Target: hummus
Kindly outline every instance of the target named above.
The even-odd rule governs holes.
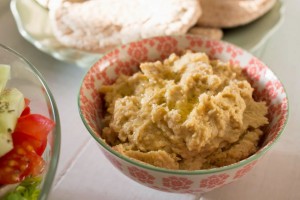
[[[241,68],[216,60],[210,60],[205,53],[196,53],[188,52],[180,57],[174,54],[164,61],[150,62],[140,64],[140,71],[131,76],[121,75],[113,85],[104,86],[99,90],[104,95],[107,111],[104,122],[105,126],[101,136],[115,150],[131,158],[159,167],[170,169],[194,170],[214,168],[232,164],[248,157],[257,151],[259,142],[263,134],[261,127],[268,123],[267,115],[267,108],[265,102],[256,102],[252,97],[253,89],[241,72]]]

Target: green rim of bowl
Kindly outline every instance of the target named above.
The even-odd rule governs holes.
[[[56,124],[55,128],[53,131],[53,138],[54,146],[52,152],[50,163],[48,165],[48,170],[43,180],[43,184],[41,190],[39,198],[39,200],[46,200],[51,190],[51,188],[55,176],[58,163],[59,159],[60,150],[61,138],[61,133],[60,120],[58,110],[53,96],[43,77],[39,71],[25,58],[22,55],[15,51],[4,45],[0,44],[0,47],[16,56],[21,60],[28,65],[28,67],[32,70],[39,80],[41,84],[44,88],[47,96],[49,100],[51,109],[52,110],[51,115],[50,115],[52,119]]]
[[[137,161],[121,154],[115,151],[99,137],[92,132],[94,132],[90,127],[84,117],[82,112],[80,108],[81,107],[80,96],[80,92],[82,88],[84,80],[89,70],[88,70],[83,78],[81,82],[79,93],[77,98],[79,113],[83,123],[89,132],[92,137],[106,150],[123,160],[137,166],[145,169],[162,173],[174,174],[179,175],[202,175],[216,173],[237,168],[238,168],[258,159],[268,151],[278,140],[281,136],[286,126],[288,120],[289,114],[289,102],[286,91],[285,87],[283,85],[284,93],[286,94],[287,102],[287,106],[286,119],[282,128],[279,132],[275,139],[270,142],[253,155],[239,162],[229,165],[217,168],[208,169],[202,170],[195,170],[191,171],[187,170],[173,170],[161,168],[157,167]],[[269,70],[273,73],[276,78],[280,81],[273,71],[268,67]],[[104,58],[109,52],[103,55]],[[245,50],[244,51],[251,55],[250,53]],[[224,43],[230,43],[222,41]]]

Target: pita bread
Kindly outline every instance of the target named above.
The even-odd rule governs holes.
[[[201,27],[196,26],[192,28],[188,31],[189,34],[202,36],[205,37],[215,40],[221,40],[223,36],[223,33],[222,29],[217,28]]]
[[[223,28],[227,28],[242,25],[249,23],[265,14],[267,12],[273,7],[277,0],[199,0],[202,8],[202,14],[197,23],[199,26],[203,26]]]
[[[52,9],[58,6],[63,2],[83,2],[87,0],[36,0],[36,2],[46,9]]]
[[[53,31],[57,39],[64,45],[87,51],[98,52],[104,52],[119,45],[145,38],[163,35],[176,35],[185,34],[197,21],[201,14],[201,9],[198,0],[118,0],[91,0],[78,3],[64,2],[55,9],[50,9],[50,18]]]

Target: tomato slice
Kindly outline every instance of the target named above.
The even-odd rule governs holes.
[[[25,103],[25,107],[22,113],[21,112],[21,116],[29,115],[31,110],[30,111],[29,103],[30,105],[30,100],[26,98],[24,98]]]
[[[15,132],[12,134],[14,146],[19,145],[31,146],[37,154],[38,155],[42,155],[46,147],[47,143],[47,139],[43,140],[43,141],[35,139],[34,137],[28,135],[21,132]]]
[[[30,115],[21,116],[18,120],[16,127],[15,132],[21,132],[30,136],[40,141],[45,141],[49,132],[54,128],[55,124],[55,122],[41,115],[37,114],[28,114]]]
[[[29,115],[30,113],[30,107],[28,106],[26,107],[25,107],[21,114],[21,116]]]
[[[26,108],[28,105],[29,107],[30,102],[31,101],[27,98],[24,98]]]
[[[16,145],[13,150],[8,153],[0,158],[0,185],[3,184],[10,184],[17,183],[23,180],[25,177],[30,176],[35,176],[39,174],[43,171],[45,165],[45,161],[38,155],[35,152],[31,147],[24,144],[20,145]]]

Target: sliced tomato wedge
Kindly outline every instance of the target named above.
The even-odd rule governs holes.
[[[30,100],[26,98],[24,98],[25,103],[25,107],[21,115],[22,116],[29,115],[31,110],[30,111],[29,103],[30,105]]]
[[[29,106],[30,102],[31,101],[27,98],[24,98],[25,103],[25,107]]]
[[[21,114],[21,116],[29,115],[30,113],[30,108],[28,105],[27,108],[26,106]]]
[[[25,177],[30,176],[35,176],[39,174],[43,171],[45,165],[45,161],[38,155],[35,152],[32,148],[32,147],[27,146],[24,144],[20,145],[16,145],[13,150],[8,153],[2,157],[0,159],[0,185],[17,183],[23,180]]]
[[[15,132],[21,132],[30,136],[40,141],[45,141],[49,132],[54,128],[55,124],[55,122],[41,115],[37,114],[28,114],[30,115],[21,116],[18,120]]]
[[[47,143],[47,139],[42,140],[42,141],[21,132],[15,132],[12,134],[13,140],[14,147],[15,146],[20,145],[27,146],[31,146],[37,154],[38,155],[42,155],[46,147]]]

